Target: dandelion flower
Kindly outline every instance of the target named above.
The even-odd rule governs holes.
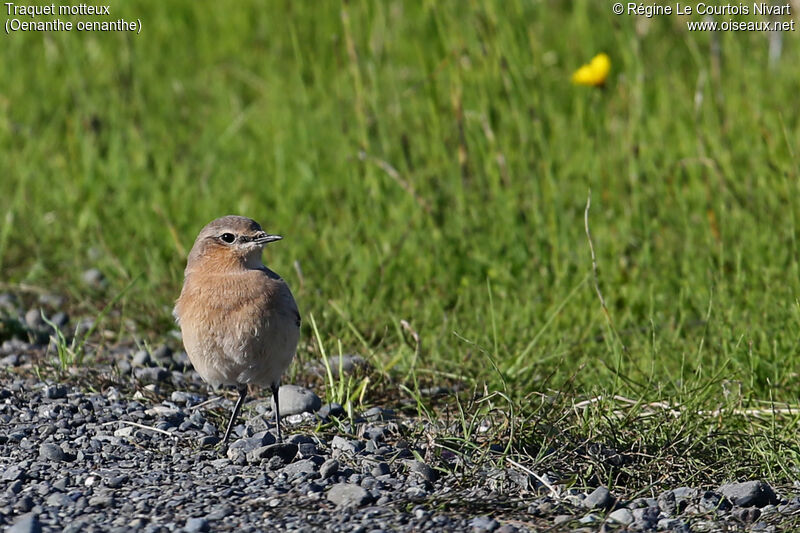
[[[610,71],[611,65],[610,59],[608,55],[604,53],[600,53],[593,58],[589,63],[582,66],[573,73],[572,78],[572,82],[577,85],[596,86],[603,86]]]

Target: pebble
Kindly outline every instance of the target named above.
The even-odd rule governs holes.
[[[478,516],[469,521],[469,526],[472,528],[473,532],[492,532],[498,529],[500,525],[496,520],[488,516]]]
[[[11,527],[6,530],[6,533],[42,533],[42,527],[37,514],[29,513],[21,516],[17,519]]]
[[[432,483],[436,481],[437,475],[435,471],[428,465],[419,461],[415,460],[411,460],[404,462],[411,472],[417,474],[421,477],[427,482]]]
[[[592,493],[588,494],[582,502],[583,507],[590,509],[601,509],[606,510],[610,508],[614,505],[614,499],[606,486],[599,486]]]
[[[634,522],[634,516],[632,512],[628,509],[624,508],[620,508],[612,512],[608,516],[608,518],[616,522],[624,525],[628,525]]]
[[[774,505],[779,503],[779,499],[770,485],[761,481],[747,481],[747,482],[727,484],[720,487],[718,491],[735,505],[741,507],[763,507],[770,504]]]
[[[99,269],[95,268],[91,268],[81,273],[81,279],[84,284],[88,286],[96,289],[103,288],[107,283],[105,276]]]
[[[338,418],[344,417],[346,414],[346,412],[342,405],[335,403],[324,404],[317,412],[317,415],[321,418],[325,419],[332,416]]]
[[[320,477],[323,479],[326,479],[336,475],[338,473],[340,466],[339,462],[335,459],[327,459],[321,466],[319,470]]]
[[[49,399],[61,399],[67,397],[67,387],[63,385],[53,385],[45,388],[45,396]]]
[[[364,505],[370,501],[370,495],[365,489],[357,485],[349,483],[339,483],[332,486],[327,495],[327,499],[338,506],[349,507],[356,506],[356,507]]]
[[[189,518],[186,522],[184,529],[187,533],[206,533],[210,531],[210,526],[208,521],[204,518]]]
[[[318,411],[321,407],[321,399],[312,391],[303,387],[289,384],[281,386],[278,393],[281,416],[289,416],[304,413],[312,413]]]
[[[43,328],[46,324],[42,316],[42,311],[37,308],[32,308],[26,312],[24,319],[28,327],[33,330],[38,330]]]
[[[45,443],[39,446],[39,458],[46,460],[60,462],[67,461],[68,457],[62,448],[52,443]]]

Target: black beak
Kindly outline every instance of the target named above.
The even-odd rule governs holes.
[[[274,235],[263,233],[256,234],[253,239],[253,242],[264,245],[276,241],[281,240],[283,237],[279,235]]]

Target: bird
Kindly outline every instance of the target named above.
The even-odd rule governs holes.
[[[294,297],[287,283],[262,263],[262,251],[266,245],[282,239],[280,235],[269,234],[254,220],[243,216],[229,215],[211,221],[199,233],[188,256],[181,293],[172,312],[181,330],[183,343],[190,362],[204,381],[216,388],[223,385],[236,387],[239,394],[221,444],[227,443],[248,391],[248,385],[267,386],[272,390],[278,442],[282,442],[280,426],[279,393],[282,376],[295,356],[300,333],[301,317]]]

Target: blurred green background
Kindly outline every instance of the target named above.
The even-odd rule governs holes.
[[[701,386],[720,392],[732,381],[753,397],[795,400],[800,332],[798,293],[798,39],[796,31],[783,34],[781,56],[769,62],[769,32],[689,33],[683,18],[615,16],[605,1],[413,2],[199,2],[187,1],[113,3],[111,18],[142,19],[142,33],[17,33],[0,37],[0,214],[0,278],[9,289],[25,284],[68,295],[72,308],[95,314],[137,276],[116,307],[140,327],[122,334],[157,338],[173,328],[170,310],[180,288],[186,253],[203,224],[226,213],[250,216],[286,239],[268,248],[264,260],[291,283],[305,319],[301,359],[315,346],[309,318],[312,313],[327,347],[367,355],[381,368],[427,382],[445,376],[470,376],[521,395],[571,383],[587,394],[608,391],[651,397]],[[611,73],[603,88],[573,86],[570,74],[600,51],[611,56]],[[583,213],[590,188],[593,202],[589,215],[601,289],[617,334],[609,326],[594,288]],[[82,284],[82,271],[98,267],[109,281],[103,291]]]

